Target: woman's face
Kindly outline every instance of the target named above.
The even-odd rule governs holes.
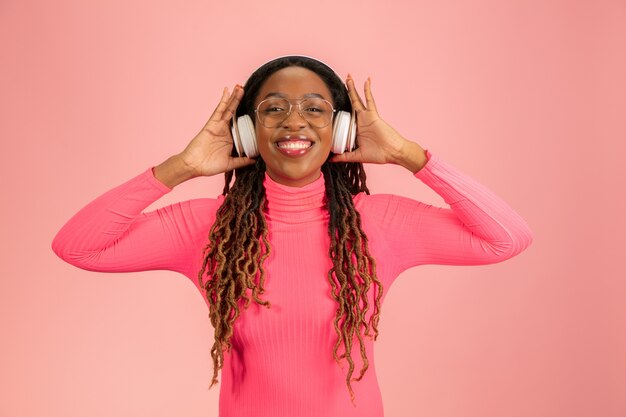
[[[255,124],[256,135],[259,152],[266,165],[266,171],[272,180],[278,183],[295,187],[301,187],[318,179],[321,174],[321,167],[328,157],[331,149],[332,131],[332,122],[325,127],[319,128],[310,125],[299,113],[297,107],[298,100],[308,95],[314,95],[322,97],[334,105],[330,91],[325,83],[315,72],[301,67],[292,66],[281,69],[268,77],[260,89],[255,101],[255,108],[264,99],[274,96],[281,96],[291,101],[293,107],[290,115],[276,127],[270,128],[264,127],[257,117]]]

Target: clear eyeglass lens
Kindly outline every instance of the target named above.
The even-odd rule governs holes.
[[[271,128],[276,127],[282,123],[290,115],[290,111],[299,111],[299,114],[309,123],[313,126],[320,128],[328,125],[332,119],[333,109],[331,104],[326,100],[319,98],[311,98],[305,99],[292,106],[287,99],[277,98],[271,98],[265,100],[260,103],[257,109],[257,113],[262,124],[266,127]]]

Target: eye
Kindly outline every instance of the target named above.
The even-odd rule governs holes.
[[[269,115],[280,115],[287,112],[289,107],[289,103],[284,100],[278,99],[279,100],[274,99],[270,99],[261,103],[259,109],[262,114]]]
[[[272,105],[265,106],[260,109],[262,114],[269,115],[279,115],[286,112],[287,111],[283,106],[274,104]]]
[[[306,112],[313,113],[318,113],[324,112],[324,109],[321,108],[317,106],[309,106],[303,110]]]
[[[301,103],[301,107],[303,112],[312,117],[323,117],[327,114],[332,111],[332,108],[328,102],[322,99],[313,98],[305,100]]]

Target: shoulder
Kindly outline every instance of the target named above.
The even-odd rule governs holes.
[[[206,227],[214,222],[217,210],[223,201],[223,195],[216,198],[198,198],[181,201],[165,206],[158,208],[152,212],[144,213],[144,216],[151,217],[157,217],[164,221],[178,225],[180,227],[185,227],[191,231],[195,229],[206,229]]]
[[[397,196],[390,194],[371,194],[369,195],[363,192],[361,192],[353,197],[354,207],[361,212],[366,211],[373,207],[381,207],[388,206]]]
[[[361,213],[369,213],[373,214],[382,212],[386,212],[390,209],[417,209],[423,207],[427,207],[431,206],[421,202],[407,197],[393,194],[376,194],[368,195],[364,193],[359,193],[353,197],[355,208]]]
[[[224,201],[224,196],[221,195],[216,198],[198,198],[181,201],[172,205],[173,206],[177,206],[181,215],[200,218],[215,217],[215,214]]]

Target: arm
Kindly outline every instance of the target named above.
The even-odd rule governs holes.
[[[357,93],[352,79],[348,76],[347,85],[351,101],[357,115],[357,139],[360,146],[354,151],[334,156],[332,160],[336,162],[390,163],[402,166],[444,198],[450,209],[435,207],[401,197],[391,196],[371,196],[362,198],[367,204],[360,203],[359,210],[369,215],[376,223],[377,240],[385,242],[380,249],[379,256],[383,256],[393,264],[396,270],[403,270],[411,266],[428,263],[463,265],[473,265],[499,262],[516,255],[526,248],[532,241],[532,234],[526,222],[500,198],[487,188],[431,154],[416,143],[406,139],[380,118],[371,89],[371,79],[365,82],[365,104]]]
[[[178,203],[142,214],[143,209],[172,189],[155,178],[150,168],[139,175],[101,195],[75,214],[59,231],[52,242],[52,249],[60,258],[73,265],[90,271],[111,272],[129,272],[162,269],[177,271],[193,278],[195,272],[190,270],[200,255],[201,240],[206,239],[210,220],[217,207],[217,201],[209,199],[192,200]]]
[[[243,89],[237,85],[231,95],[225,87],[221,100],[206,124],[181,153],[169,158],[164,162],[100,196],[81,210],[67,222],[54,238],[52,248],[57,255],[71,264],[87,270],[110,272],[126,272],[157,269],[167,269],[177,271],[193,278],[196,272],[192,270],[196,259],[201,255],[200,246],[207,238],[208,228],[213,222],[219,200],[199,199],[179,203],[147,213],[141,213],[150,204],[182,182],[198,176],[211,176],[254,163],[249,157],[231,157],[233,144],[228,125],[243,94]]]
[[[379,237],[386,241],[385,254],[398,273],[410,267],[423,264],[477,265],[501,262],[518,254],[530,245],[533,238],[532,233],[526,222],[508,205],[490,190],[426,150],[428,162],[414,175],[440,195],[451,208],[441,208],[398,196],[375,196],[363,197],[369,201],[358,208],[367,216],[372,216],[384,231]]]

